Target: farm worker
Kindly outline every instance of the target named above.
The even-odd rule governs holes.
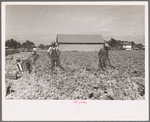
[[[58,49],[58,44],[54,41],[53,41],[47,52],[51,59],[51,67],[52,71],[55,65],[56,62],[56,66],[58,66],[64,70],[65,69],[61,66],[59,58],[60,56],[60,51]]]
[[[36,51],[36,47],[34,47],[33,50],[33,54],[37,55],[35,54],[37,54]]]
[[[31,61],[33,65],[35,65],[35,61],[36,61],[38,56],[40,55],[37,54],[37,50],[35,46],[33,49],[32,57],[31,55]]]
[[[108,51],[110,48],[109,44],[106,42],[103,44],[103,48],[99,50],[98,54],[99,62],[99,67],[103,70],[105,69],[103,69],[106,65],[107,60],[108,62],[110,67],[112,67],[110,63],[109,58]]]

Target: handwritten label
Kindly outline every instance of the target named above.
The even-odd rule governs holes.
[[[84,101],[80,101],[74,100],[73,103],[80,103],[78,104],[82,103],[86,104],[88,103]]]

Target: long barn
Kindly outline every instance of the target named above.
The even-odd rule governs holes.
[[[62,51],[99,51],[99,49],[103,47],[104,41],[103,37],[101,36],[103,35],[86,35],[70,34],[58,34],[56,38],[56,42],[59,43],[59,49]]]

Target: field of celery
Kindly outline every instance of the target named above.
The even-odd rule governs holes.
[[[54,70],[52,74],[51,70],[50,59],[46,52],[47,51],[38,51],[39,57],[37,60],[33,70],[30,74],[25,74],[21,77],[16,80],[5,79],[5,84],[7,87],[9,83],[12,83],[12,87],[15,91],[6,97],[6,99],[11,100],[21,100],[19,99],[28,100],[144,100],[145,98],[145,51],[141,50],[133,50],[129,51],[123,50],[119,50],[115,51],[111,50],[109,53],[110,63],[116,68],[112,69],[106,66],[105,71],[98,70],[98,52],[61,52],[61,56],[60,58],[61,64],[65,69],[65,71],[61,70],[58,66]],[[10,62],[5,64],[5,71],[11,71],[16,70],[18,71],[17,67],[15,63],[16,59],[21,58],[27,57],[31,55],[31,52],[22,52],[19,54],[13,54],[14,59]]]

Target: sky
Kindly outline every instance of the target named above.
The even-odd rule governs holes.
[[[45,44],[45,45],[49,44],[56,39],[56,34],[98,34],[102,35],[104,39],[109,40],[113,38],[117,40],[129,41],[133,41],[136,43],[141,43],[145,45],[145,9],[143,5],[87,5],[6,5],[5,18],[6,40],[12,38],[18,41],[23,42],[29,40],[33,42],[37,45],[41,44]]]

